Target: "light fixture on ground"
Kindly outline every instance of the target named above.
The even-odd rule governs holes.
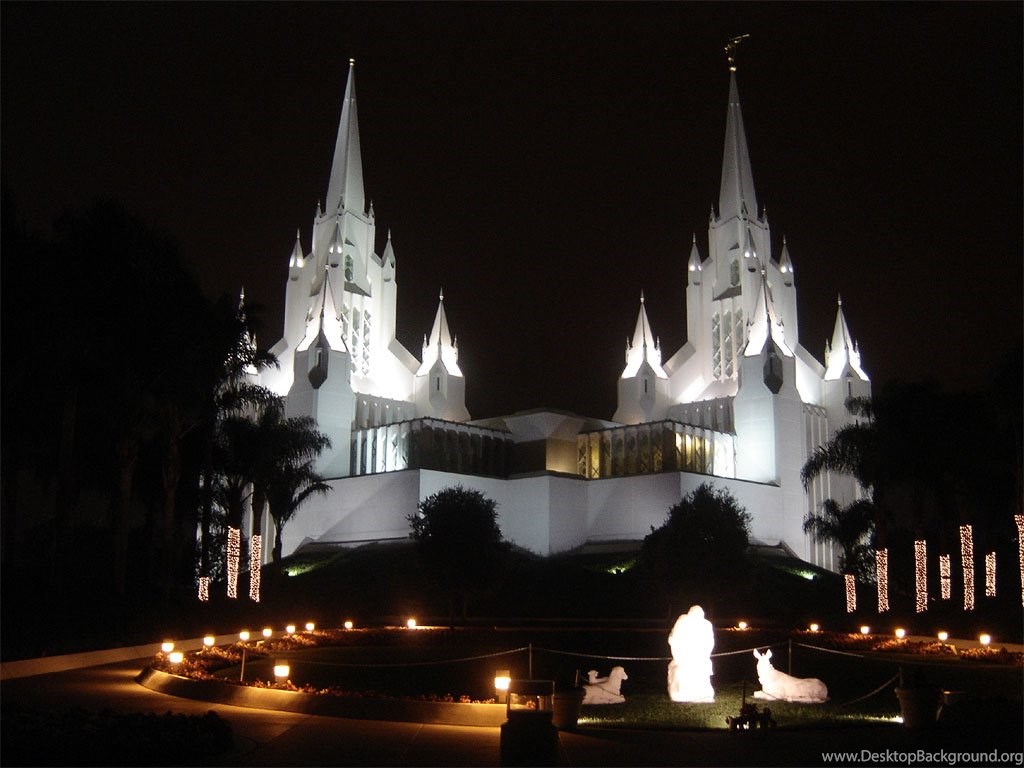
[[[860,632],[863,636],[864,635],[870,634],[870,627],[866,625],[862,625],[860,628]]]
[[[263,637],[267,639],[271,638],[273,633],[272,629],[269,627],[265,627],[262,631]]]
[[[164,640],[161,645],[161,651],[165,653],[171,653],[174,649],[174,641]]]
[[[209,648],[214,646],[216,642],[215,636],[211,635],[206,635],[203,639],[203,643],[205,647]]]
[[[354,626],[354,622],[350,620],[346,620],[343,625],[346,630],[351,630]]]
[[[250,634],[248,630],[243,630],[239,632],[239,640],[243,642],[247,642],[250,638]]]
[[[900,639],[904,639],[906,635],[906,630],[903,628],[897,628],[895,631],[896,638]]]
[[[740,631],[748,629],[749,624],[745,621],[742,620],[737,623],[737,629],[742,630]]]
[[[949,638],[949,633],[944,630],[937,632],[937,637],[939,641],[945,643]]]
[[[412,629],[417,628],[417,622],[415,618],[409,618],[406,623],[407,628]]]
[[[284,681],[288,679],[290,674],[290,667],[288,663],[284,662],[277,662],[274,667],[274,676],[279,681]]]
[[[289,636],[290,635],[294,634],[296,631],[296,627],[294,624],[290,624],[286,626],[286,632]]]
[[[820,628],[819,624],[815,623],[811,623],[809,626],[809,631],[812,632],[818,632]]]
[[[315,630],[315,626],[314,622],[310,621],[305,624],[305,627],[306,631],[310,631],[311,632]]]
[[[173,651],[168,654],[168,659],[170,663],[176,665],[180,664],[183,660],[184,656],[181,651]]]
[[[505,703],[511,679],[511,675],[510,670],[505,669],[495,671],[494,686],[498,703]]]
[[[990,645],[992,639],[990,634],[986,633],[980,634],[978,639],[980,644],[983,646],[987,646]]]

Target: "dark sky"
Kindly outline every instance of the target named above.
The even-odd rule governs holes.
[[[400,338],[414,354],[431,323],[441,285],[468,382],[467,403],[474,418],[545,406],[609,418],[641,289],[667,357],[685,341],[685,267],[693,232],[706,258],[707,214],[718,193],[728,82],[722,46],[733,34],[750,33],[739,54],[739,85],[758,198],[767,208],[777,251],[785,234],[797,274],[801,340],[819,360],[833,323],[838,292],[876,388],[890,378],[937,378],[952,389],[979,385],[1019,339],[1022,327],[1022,3],[689,4],[26,3],[0,5],[2,42],[2,171],[24,215],[44,227],[63,206],[82,206],[97,195],[116,196],[148,221],[175,234],[211,296],[245,287],[249,303],[264,305],[260,343],[269,347],[279,336],[288,260],[297,227],[307,248],[316,201],[325,196],[348,59],[355,60],[366,193],[375,202],[380,248],[390,227],[398,261]]]

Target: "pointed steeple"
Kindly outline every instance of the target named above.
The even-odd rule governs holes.
[[[785,236],[783,236],[783,242],[782,253],[779,262],[779,270],[782,277],[783,281],[786,286],[792,286],[794,279],[794,269],[789,254]]]
[[[765,270],[761,269],[761,284],[753,315],[748,322],[747,333],[747,341],[743,351],[744,356],[749,357],[761,354],[766,348],[770,339],[786,357],[793,357],[793,352],[785,338],[784,326],[775,308],[771,294],[768,288]]]
[[[861,367],[861,357],[859,349],[850,332],[842,308],[842,300],[840,295],[837,301],[837,313],[831,342],[826,344],[826,365],[825,380],[835,380],[851,374],[855,375],[865,382],[870,379]]]
[[[758,209],[736,80],[735,69],[731,67],[730,76],[730,88],[725,137],[718,214],[719,219],[724,221],[740,215],[756,217]]]
[[[322,282],[315,302],[311,308],[304,337],[297,346],[297,351],[303,351],[309,348],[315,341],[329,349],[336,351],[350,352],[342,333],[330,280],[325,278]]]
[[[622,377],[627,378],[635,376],[645,361],[652,368],[658,378],[668,378],[662,367],[660,344],[655,340],[646,311],[644,295],[641,291],[640,306],[633,336],[627,345],[626,364]]]
[[[297,279],[299,270],[303,268],[305,264],[304,254],[302,248],[300,231],[297,228],[295,243],[289,261],[290,279]]]
[[[364,213],[365,197],[364,192],[354,79],[354,59],[350,59],[350,65],[338,130],[326,202],[326,212],[335,213],[342,204],[348,210],[360,214]]]
[[[701,281],[701,277],[702,267],[700,255],[697,247],[695,234],[694,234],[687,268],[688,274],[688,284],[695,285],[700,285]]]
[[[462,373],[457,364],[458,354],[452,338],[443,304],[444,299],[443,288],[439,295],[439,303],[430,335],[423,345],[422,362],[417,375],[428,373],[439,359],[449,374],[462,377]]]

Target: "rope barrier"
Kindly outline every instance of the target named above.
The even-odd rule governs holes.
[[[797,642],[795,642],[794,645],[814,650],[857,658],[863,659],[866,657],[862,654],[858,654],[842,651],[809,645]]]
[[[856,699],[836,705],[838,707],[844,707],[864,700],[880,692],[899,679],[899,675],[898,673],[893,677],[874,690],[867,694]]]
[[[465,662],[497,657],[527,651],[528,647],[524,646],[506,651],[461,658],[418,662],[364,664],[358,663],[330,662],[303,660],[302,664],[360,668],[394,668],[437,665]]]

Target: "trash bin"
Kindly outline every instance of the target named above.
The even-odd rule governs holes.
[[[549,680],[512,680],[509,685],[506,709],[507,721],[501,726],[500,749],[502,766],[556,766],[558,750],[558,731],[552,721],[553,715],[554,682]]]

